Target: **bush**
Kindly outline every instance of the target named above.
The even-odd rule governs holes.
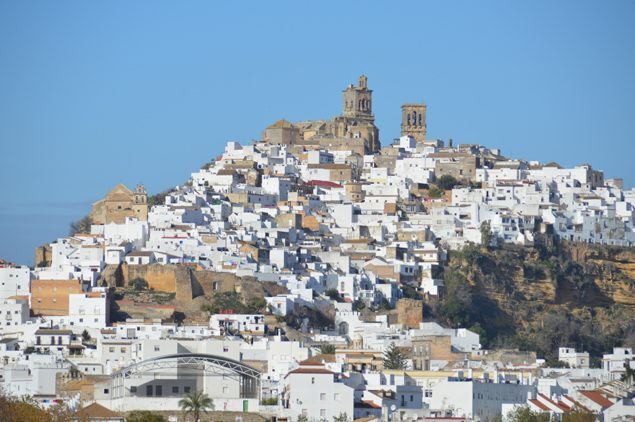
[[[164,422],[165,418],[161,415],[155,414],[149,411],[132,411],[128,416],[125,421],[132,422]]]
[[[430,198],[437,199],[442,197],[444,193],[444,191],[436,186],[434,186],[434,185],[430,187],[428,191],[428,195]]]
[[[278,399],[274,397],[270,397],[272,398],[266,398],[261,400],[261,404],[265,406],[273,406],[278,404]]]
[[[201,310],[209,312],[211,314],[217,314],[222,312],[220,311],[232,311],[236,313],[252,313],[249,311],[256,311],[253,313],[257,313],[257,309],[259,305],[263,305],[261,309],[264,309],[265,303],[263,298],[261,303],[258,299],[250,301],[250,304],[246,306],[241,302],[241,298],[239,294],[235,292],[223,292],[217,293],[212,297],[212,303],[202,305]]]
[[[459,183],[456,178],[450,175],[442,175],[441,177],[437,179],[437,183],[436,183],[439,188],[443,190],[450,190],[454,187],[459,184]]]
[[[338,302],[342,302],[343,300],[341,297],[341,296],[337,289],[329,289],[325,291],[325,295],[329,297],[329,298]]]
[[[92,220],[89,215],[82,218],[70,224],[69,235],[72,236],[78,233],[90,233],[91,226]]]
[[[149,286],[148,282],[145,279],[141,278],[133,278],[135,279],[131,279],[128,283],[128,286],[133,288],[135,290],[143,290],[148,288]]]
[[[335,350],[336,350],[335,346],[331,344],[322,344],[320,347],[320,353],[323,354],[335,354]]]

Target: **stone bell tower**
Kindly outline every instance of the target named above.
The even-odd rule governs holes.
[[[136,217],[141,221],[147,221],[148,217],[148,201],[147,194],[143,185],[137,185],[133,194],[132,209]]]
[[[351,118],[374,120],[372,112],[372,90],[368,90],[367,83],[368,78],[364,75],[360,75],[357,88],[351,84],[343,91],[343,97],[344,103],[343,112],[343,116]]]
[[[417,142],[421,142],[425,141],[427,128],[426,123],[426,112],[427,106],[423,103],[419,104],[402,104],[402,111],[401,136],[409,135],[414,137]]]

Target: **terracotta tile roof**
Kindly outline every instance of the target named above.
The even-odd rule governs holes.
[[[294,128],[294,125],[288,121],[284,119],[280,119],[266,128],[267,129],[286,128]]]
[[[341,170],[350,170],[351,168],[352,167],[348,164],[330,163],[324,163],[320,164],[308,164],[308,168],[320,168],[324,169]]]
[[[529,402],[538,408],[545,411],[549,411],[550,409],[545,405],[538,400],[536,399],[530,399]]]
[[[307,185],[312,186],[316,186],[326,188],[340,188],[343,186],[339,184],[334,182],[321,180],[311,180],[307,182]]]
[[[368,400],[361,400],[363,401],[356,406],[357,407],[364,408],[368,408],[381,409],[381,406],[377,404],[372,401]]]
[[[557,407],[564,412],[568,412],[570,410],[568,407],[561,404],[557,403],[545,395],[541,393],[537,393],[539,394],[537,395],[543,399],[543,401],[550,403],[552,405]]]
[[[579,393],[602,407],[602,410],[612,406],[614,403],[609,400],[600,393],[596,391],[583,390],[579,390]]]
[[[100,419],[115,418],[119,418],[123,421],[123,417],[120,414],[116,413],[105,407],[96,403],[92,403],[92,404],[79,410],[75,416],[80,420]]]
[[[325,368],[300,367],[296,369],[291,371],[287,374],[287,376],[293,374],[330,374],[335,375],[335,373]]]
[[[40,328],[34,333],[37,335],[72,335],[72,331],[70,330],[49,329],[45,328]]]
[[[334,354],[318,354],[300,362],[300,366],[322,365],[324,363],[336,363],[336,358]]]
[[[572,408],[576,408],[580,409],[584,411],[590,411],[590,409],[589,409],[583,405],[578,401],[574,399],[570,396],[566,395],[562,396],[569,402],[570,402],[573,404]]]

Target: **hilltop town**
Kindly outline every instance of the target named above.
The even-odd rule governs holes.
[[[403,104],[400,137],[388,143],[375,124],[372,91],[364,74],[342,91],[342,114],[331,119],[293,122],[282,119],[265,128],[259,140],[249,144],[228,141],[222,153],[194,171],[186,183],[150,197],[143,186],[115,185],[66,236],[36,248],[33,267],[5,262],[0,267],[0,386],[7,398],[29,396],[46,411],[63,405],[79,420],[121,421],[135,412],[149,411],[168,419],[183,416],[181,399],[198,391],[212,399],[214,408],[200,414],[201,420],[351,421],[396,420],[493,420],[522,409],[558,420],[574,415],[609,421],[635,417],[635,356],[635,189],[625,189],[621,178],[608,179],[589,163],[572,167],[508,157],[502,149],[428,138],[425,103]]]

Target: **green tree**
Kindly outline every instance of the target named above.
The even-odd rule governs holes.
[[[334,354],[336,349],[334,345],[330,344],[322,344],[320,347],[320,353],[323,354]]]
[[[570,367],[568,363],[554,358],[552,358],[546,360],[543,366],[547,368],[568,368]]]
[[[78,233],[89,233],[91,228],[92,220],[89,215],[82,218],[70,224],[69,235],[72,236]]]
[[[303,414],[299,415],[298,414],[297,421],[298,422],[308,422],[308,417],[305,415],[301,415]]]
[[[444,193],[444,191],[438,187],[434,185],[428,189],[428,195],[430,198],[437,199],[442,197]]]
[[[625,383],[630,386],[632,386],[635,381],[635,368],[631,368],[631,364],[629,360],[627,359],[624,364],[625,372],[621,377],[621,381]]]
[[[201,411],[205,412],[209,409],[210,410],[214,410],[214,406],[213,401],[209,396],[201,391],[194,391],[185,395],[184,398],[179,401],[179,406],[183,412],[187,415],[191,413],[193,414],[195,422],[199,421]]]
[[[82,333],[82,339],[87,342],[91,340],[91,337],[87,330],[85,328]]]
[[[262,313],[265,311],[266,307],[266,300],[263,298],[253,298],[248,301],[248,302],[245,308],[246,308],[247,313],[253,314],[258,313]]]
[[[148,197],[148,206],[151,207],[155,205],[162,205],[166,202],[165,201],[166,196],[172,191],[169,189]]]
[[[489,344],[489,339],[487,335],[487,331],[485,329],[481,324],[477,322],[469,328],[469,330],[478,334],[479,334],[479,341],[483,348],[487,348]]]
[[[361,300],[358,299],[353,302],[353,310],[358,312],[361,311],[366,308],[366,307],[365,303]]]
[[[164,422],[167,420],[161,415],[155,414],[150,411],[133,411],[127,416],[126,421],[129,422]]]
[[[491,226],[489,221],[483,221],[480,226],[481,240],[481,244],[486,247],[490,247],[493,237],[491,229]]]
[[[329,297],[329,298],[338,302],[341,302],[342,300],[341,296],[337,289],[332,288],[325,291],[325,295]]]
[[[138,291],[142,290],[147,289],[149,285],[147,281],[145,279],[137,277],[128,281],[128,286],[133,288],[133,289]]]
[[[402,351],[396,347],[395,343],[393,341],[386,349],[383,354],[383,365],[385,369],[392,369],[401,370],[405,369],[406,363],[406,358]]]
[[[589,410],[585,409],[575,406],[571,412],[563,414],[562,418],[562,422],[595,422],[595,415],[591,412]]]
[[[450,175],[443,175],[439,178],[438,178],[436,183],[439,188],[443,190],[450,190],[454,187],[460,183],[457,180],[457,179]]]
[[[232,310],[237,313],[244,313],[246,308],[241,301],[240,295],[236,292],[221,292],[215,294],[212,298],[212,303],[202,305],[201,309],[210,313],[211,314],[217,314],[223,311]]]
[[[470,326],[472,319],[472,309],[473,301],[471,288],[465,276],[459,270],[447,268],[444,272],[445,295],[440,310],[441,314],[448,322],[454,326]]]
[[[532,411],[528,406],[521,406],[511,411],[507,415],[507,420],[511,422],[549,422],[550,418],[549,413],[540,413]]]

